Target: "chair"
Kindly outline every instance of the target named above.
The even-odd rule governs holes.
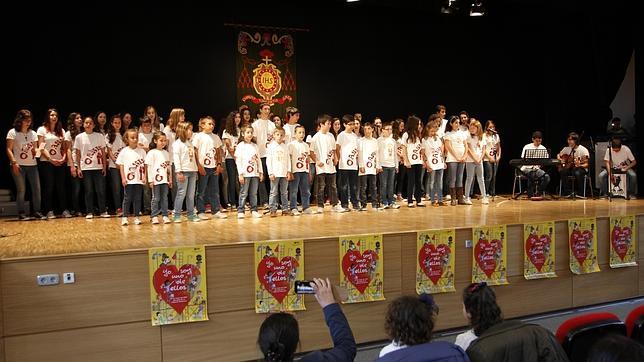
[[[584,189],[583,188],[583,193],[581,196],[577,195],[575,196],[579,197],[586,198],[586,190],[589,189],[590,191],[591,198],[594,198],[594,193],[592,181],[591,177],[587,174],[585,174],[584,177],[583,185]],[[576,179],[574,175],[571,175],[567,176],[567,181],[570,181],[572,184],[573,189],[574,189],[576,181]],[[562,191],[563,181],[560,177],[559,188],[559,196],[561,199],[562,195]]]
[[[582,362],[587,360],[589,350],[595,342],[608,334],[614,333],[626,336],[626,325],[613,313],[600,312],[587,314],[569,319],[560,325],[556,333],[556,337],[563,347],[571,362]]]
[[[518,198],[521,194],[523,194],[521,182],[524,180],[527,182],[527,177],[517,168],[515,168],[514,171],[515,174],[513,184],[512,198],[514,199]],[[518,184],[518,188],[519,192],[520,193],[516,194],[516,188]],[[527,184],[526,187],[527,189]]]
[[[644,344],[644,305],[640,305],[631,311],[626,318],[625,323],[628,336],[642,344]]]

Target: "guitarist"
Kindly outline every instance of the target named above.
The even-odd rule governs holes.
[[[577,191],[583,191],[584,186],[583,182],[584,178],[588,171],[590,155],[588,149],[581,145],[579,145],[579,135],[574,132],[568,133],[567,142],[567,146],[563,148],[557,156],[561,163],[559,166],[559,171],[562,182],[562,195],[571,195],[571,186],[567,179],[568,176],[574,176],[575,178]]]

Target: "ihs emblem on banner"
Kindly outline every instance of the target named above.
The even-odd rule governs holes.
[[[274,55],[270,50],[264,48],[259,54],[262,58],[262,60],[253,71],[253,88],[261,97],[261,99],[251,95],[247,95],[242,98],[243,102],[250,100],[254,103],[258,103],[263,101],[267,102],[271,105],[275,103],[283,104],[288,101],[292,101],[292,97],[288,95],[278,98],[274,98],[282,89],[282,82],[281,71],[271,62]]]

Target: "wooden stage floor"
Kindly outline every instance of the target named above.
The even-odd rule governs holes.
[[[86,220],[85,218],[57,219],[45,221],[38,220],[22,222],[12,219],[0,219],[0,243],[0,259],[86,253],[97,253],[144,249],[153,247],[187,245],[220,245],[282,239],[304,239],[366,233],[393,233],[442,228],[466,228],[481,225],[507,224],[568,219],[575,217],[603,217],[630,214],[644,214],[644,200],[629,200],[617,199],[610,203],[606,200],[560,200],[544,201],[512,200],[498,197],[495,202],[481,206],[477,200],[473,206],[410,208],[403,206],[397,210],[354,212],[340,214],[331,212],[328,206],[323,214],[270,218],[266,215],[260,219],[249,218],[238,220],[235,213],[229,214],[229,219],[204,221],[197,223],[185,222],[178,224],[152,225],[147,217],[142,217],[143,225],[131,225],[123,228],[120,224],[120,218]]]

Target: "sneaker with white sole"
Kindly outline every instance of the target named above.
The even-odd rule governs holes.
[[[322,214],[324,212],[324,208],[322,207],[318,207],[316,211],[317,214]]]
[[[49,211],[46,216],[48,220],[49,219],[55,219],[56,217],[53,211]]]
[[[126,226],[128,225],[128,221],[127,217],[123,217],[121,220],[121,224],[122,226]]]
[[[178,215],[173,216],[173,222],[176,223],[181,223],[182,221],[181,215],[180,214],[176,214]]]
[[[239,219],[243,219],[245,218],[245,214],[243,213],[238,213],[238,214],[237,218]]]
[[[62,214],[63,217],[66,218],[70,218],[72,217],[71,213],[67,210],[64,210]]]
[[[291,215],[295,216],[299,216],[301,214],[296,207],[295,210],[294,208],[291,212],[290,211]]]
[[[159,224],[159,218],[157,217],[152,217],[151,219],[151,223],[154,224]]]
[[[135,225],[140,225],[141,223],[141,221],[139,217],[135,217],[134,222]]]
[[[395,203],[391,205],[390,204],[391,208],[395,209],[399,209],[400,207],[400,205]]]
[[[481,200],[481,204],[487,205],[488,203],[489,205],[489,201],[488,197],[483,197]]]
[[[109,218],[110,216],[110,215],[107,211],[100,214],[101,219],[102,218]]]
[[[465,197],[464,204],[467,205],[472,205],[472,203],[471,198],[467,197],[466,199]]]
[[[339,213],[347,212],[348,210],[344,208],[341,205],[337,204],[339,205],[335,205],[332,210]]]
[[[94,214],[90,213],[86,215],[85,218],[88,219],[93,219],[93,215]]]
[[[300,213],[306,215],[311,215],[315,213],[313,212],[312,208],[308,208],[304,210]]]
[[[426,207],[426,205],[421,201],[422,202],[418,202],[417,201],[416,206],[421,207]]]
[[[194,214],[193,215],[189,215],[188,217],[188,221],[195,222],[200,222],[202,219],[198,216]]]
[[[170,218],[167,216],[163,216],[163,218],[162,219],[164,224],[167,224],[172,222]]]
[[[226,219],[228,216],[227,215],[222,213],[222,211],[221,211],[214,213],[215,218],[222,219]]]
[[[253,218],[261,218],[263,215],[257,211],[252,211],[251,214]]]
[[[208,220],[211,218],[209,217],[204,213],[199,213],[198,216],[199,219],[202,220]]]

